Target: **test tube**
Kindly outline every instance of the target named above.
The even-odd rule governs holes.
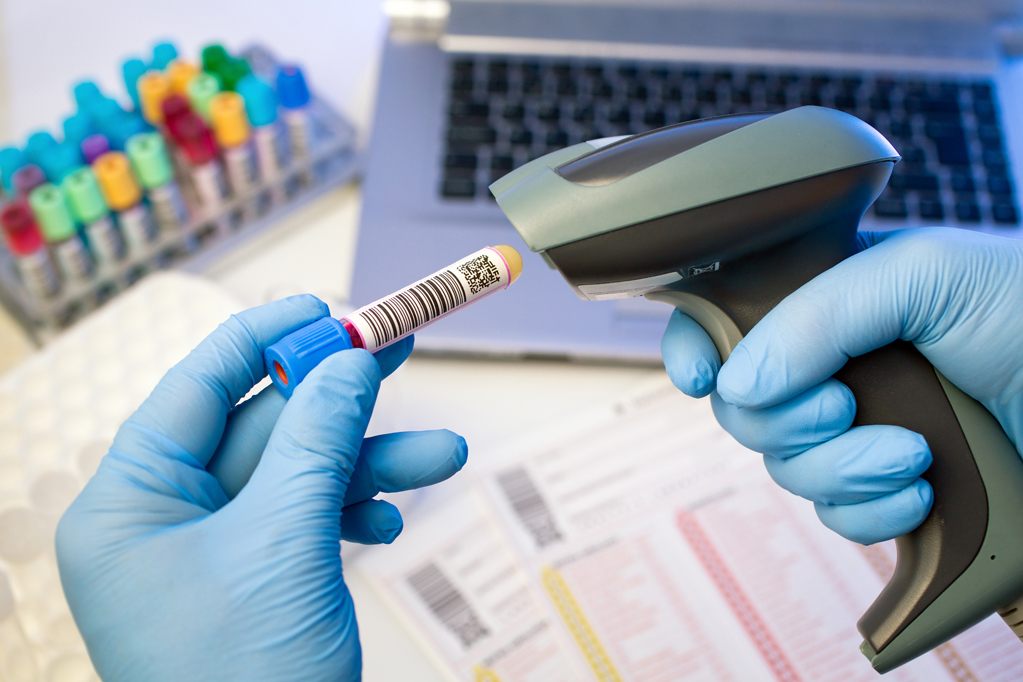
[[[24,199],[19,199],[6,204],[0,211],[0,221],[9,250],[14,257],[21,281],[30,295],[38,299],[50,298],[60,290],[60,279],[28,202]]]
[[[144,119],[153,126],[159,127],[163,123],[162,112],[162,103],[170,94],[170,82],[166,75],[158,71],[150,71],[141,76],[138,81],[138,89],[140,104],[140,110]]]
[[[237,57],[232,57],[222,64],[217,71],[217,75],[219,76],[223,89],[227,90],[234,91],[241,80],[252,73],[251,67],[245,59]]]
[[[64,119],[62,123],[62,127],[64,136],[64,142],[69,143],[73,145],[80,150],[81,143],[88,137],[96,132],[90,118],[86,113],[80,111],[77,113],[69,116]]]
[[[294,162],[308,165],[299,174],[301,184],[310,184],[314,179],[314,172],[310,164],[311,144],[311,129],[308,108],[311,97],[302,71],[298,66],[286,65],[278,70],[276,78],[276,89],[283,111],[283,119],[287,130],[291,156]]]
[[[99,156],[111,150],[109,140],[104,134],[96,133],[84,139],[81,144],[81,150],[84,162],[90,166]]]
[[[283,202],[285,193],[281,175],[286,163],[284,156],[284,141],[281,127],[278,121],[277,99],[273,89],[267,82],[253,75],[249,75],[239,83],[237,91],[243,98],[249,121],[253,128],[252,134],[259,173],[264,182],[270,184],[271,199],[275,203]]]
[[[162,41],[155,44],[152,49],[152,58],[151,67],[156,70],[165,70],[172,62],[178,58],[178,51],[176,46],[170,41]]]
[[[143,60],[137,57],[131,57],[122,62],[121,68],[122,76],[126,91],[136,110],[140,109],[140,99],[138,89],[138,81],[149,68]]]
[[[75,83],[72,88],[72,96],[76,106],[79,111],[88,111],[97,100],[105,97],[95,81],[88,79],[83,79]]]
[[[224,46],[218,43],[212,43],[203,47],[201,51],[201,61],[202,69],[209,73],[214,73],[219,70],[220,66],[230,58],[230,56]]]
[[[176,135],[175,140],[187,161],[189,178],[201,208],[212,216],[221,208],[228,192],[224,175],[217,156],[217,148],[211,132],[196,113],[192,112],[183,116],[175,125]]]
[[[177,59],[168,66],[166,71],[170,84],[172,93],[180,95],[187,95],[187,88],[190,82],[200,73],[200,69],[194,64],[185,60]]]
[[[63,189],[73,216],[83,227],[84,232],[96,261],[97,268],[102,276],[112,271],[125,255],[125,243],[103,198],[98,182],[91,168],[83,167],[68,176],[61,185]]]
[[[174,177],[172,166],[163,138],[158,133],[138,134],[127,143],[127,154],[137,178],[145,190],[159,229],[163,234],[179,234],[185,228],[188,218],[188,212],[179,187]],[[194,246],[189,239],[186,243],[191,251]]]
[[[41,168],[33,163],[29,163],[16,170],[12,177],[12,185],[14,196],[21,198],[27,198],[32,191],[46,182],[45,174]]]
[[[140,188],[132,174],[129,160],[122,152],[110,152],[98,158],[92,166],[107,205],[116,212],[116,217],[130,256],[138,260],[146,260],[157,235],[157,231],[151,213],[143,202]]]
[[[519,277],[522,267],[521,256],[512,246],[501,245],[486,247],[392,294],[360,308],[340,319],[325,317],[294,332],[267,348],[264,358],[267,371],[276,386],[287,398],[297,385],[323,358],[343,350],[359,348],[375,352],[407,336],[441,318],[490,294],[508,287]]]
[[[212,100],[221,90],[220,82],[215,75],[208,73],[201,73],[191,80],[187,88],[187,95],[192,108],[206,123],[210,122],[210,105]]]
[[[258,197],[252,195],[258,179],[257,170],[249,126],[242,97],[235,92],[222,92],[215,96],[211,103],[210,111],[215,137],[222,151],[229,185],[235,198],[241,202],[243,219],[250,219],[258,212]]]
[[[176,124],[186,115],[192,112],[191,106],[185,96],[178,94],[172,94],[162,101],[162,116],[165,128],[172,139],[177,138],[176,128]]]
[[[48,183],[35,189],[29,196],[29,202],[44,236],[54,255],[61,273],[66,281],[80,284],[88,281],[94,272],[94,262],[76,226],[64,196],[58,186]]]

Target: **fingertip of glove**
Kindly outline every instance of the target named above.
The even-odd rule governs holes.
[[[303,310],[308,310],[311,316],[316,315],[323,317],[330,314],[328,305],[320,299],[312,294],[305,293],[286,297],[283,301]]]
[[[392,506],[389,509],[385,517],[375,529],[375,533],[377,538],[381,544],[391,544],[401,533],[403,529],[403,519],[397,508]]]
[[[757,407],[753,396],[756,380],[757,367],[746,348],[740,344],[733,351],[718,373],[716,385],[717,392],[725,402],[738,407]]]

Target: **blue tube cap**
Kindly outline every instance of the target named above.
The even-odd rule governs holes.
[[[96,132],[94,127],[88,115],[80,111],[80,112],[67,117],[63,121],[62,125],[65,142],[70,142],[79,147],[83,140]]]
[[[241,80],[236,87],[236,91],[242,96],[251,126],[260,127],[272,124],[277,120],[277,97],[270,84],[254,75],[248,75]]]
[[[40,153],[39,164],[50,182],[57,184],[61,183],[65,177],[83,165],[79,146],[71,142],[62,142]]]
[[[140,58],[134,57],[123,61],[121,65],[122,78],[127,92],[136,109],[139,107],[139,97],[137,84],[139,79],[149,68],[147,64]]]
[[[95,81],[87,79],[83,79],[75,83],[72,88],[72,95],[77,108],[80,110],[88,110],[94,102],[105,97]]]
[[[162,41],[154,44],[152,51],[152,68],[158,70],[163,70],[172,62],[177,59],[179,54],[176,46],[171,41]]]
[[[11,179],[14,173],[26,164],[27,160],[22,150],[17,147],[11,146],[0,148],[0,181],[5,191],[10,192],[12,188]]]
[[[265,350],[264,357],[266,369],[277,389],[286,397],[290,397],[298,384],[325,358],[340,351],[353,348],[351,338],[340,321],[331,317],[324,317],[288,335]]]
[[[276,77],[276,88],[281,106],[290,109],[297,109],[306,106],[310,100],[310,94],[301,68],[295,65],[283,65],[278,71]]]

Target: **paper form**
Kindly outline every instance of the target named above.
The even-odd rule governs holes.
[[[554,433],[539,433],[500,456],[476,457],[490,463],[480,476],[488,507],[504,533],[503,539],[479,524],[441,553],[436,546],[429,555],[434,562],[456,552],[469,555],[485,551],[517,559],[521,581],[531,593],[530,618],[550,623],[563,655],[582,680],[697,680],[834,681],[877,680],[877,675],[860,652],[855,622],[884,585],[895,564],[891,545],[867,548],[846,541],[821,526],[809,503],[779,490],[763,470],[760,457],[738,446],[714,424],[708,405],[680,395],[664,381],[652,387]],[[885,676],[900,681],[1020,679],[1023,674],[1023,646],[995,616],[949,643]],[[405,612],[418,609],[416,596],[408,592],[393,601]],[[491,680],[531,679],[506,674]],[[398,563],[412,568],[404,555]]]

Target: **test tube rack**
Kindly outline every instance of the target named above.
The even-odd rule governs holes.
[[[113,267],[87,282],[65,282],[58,294],[48,298],[36,296],[23,286],[12,254],[0,245],[0,302],[37,343],[43,343],[151,272],[171,268],[195,271],[215,261],[255,235],[265,231],[284,217],[332,189],[355,179],[359,169],[355,130],[350,122],[313,91],[308,108],[309,124],[309,154],[304,160],[290,156],[288,165],[272,180],[260,178],[247,194],[228,196],[215,212],[199,210],[197,201],[189,201],[189,221],[173,233],[161,232],[146,251],[127,255]],[[271,80],[280,62],[267,48],[254,44],[240,51],[257,75]],[[187,199],[192,199],[186,178],[178,177]]]

